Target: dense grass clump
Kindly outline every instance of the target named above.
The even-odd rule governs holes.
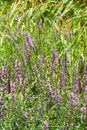
[[[21,0],[17,1],[13,1],[10,3],[3,0],[0,4],[1,5],[0,12],[0,130],[63,130],[87,130],[87,67],[87,21],[87,9],[86,2],[64,0],[58,1],[59,0],[51,1],[52,0],[44,1],[40,1]]]

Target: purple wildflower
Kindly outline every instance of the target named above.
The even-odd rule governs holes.
[[[87,75],[84,74],[82,78],[84,88],[86,85],[87,87]]]
[[[15,89],[16,83],[11,81],[8,79],[8,92],[11,93],[15,92]]]
[[[87,94],[87,86],[85,86],[85,91]]]
[[[18,78],[18,84],[21,85],[22,85],[22,78],[21,74],[18,74],[17,78],[18,76],[17,80]]]
[[[87,64],[86,62],[85,68],[85,72],[87,75]]]
[[[52,87],[49,81],[48,83],[47,81],[46,86],[48,89],[48,94],[51,94],[52,90]]]
[[[27,46],[25,42],[24,47],[24,54],[26,58],[29,57],[29,51]]]
[[[79,88],[78,84],[77,86],[76,84],[73,88],[73,92],[77,92],[77,91]]]
[[[42,130],[46,130],[44,126],[43,125]]]
[[[40,63],[43,69],[44,67],[44,54],[42,54],[40,58]]]
[[[43,22],[42,18],[41,17],[37,26],[39,31],[40,31],[41,27],[41,26]]]
[[[18,15],[14,15],[15,20],[18,21],[19,21],[19,16]]]
[[[40,23],[39,21],[40,25],[44,22],[43,21],[42,18],[40,18]]]
[[[7,63],[4,63],[2,66],[1,70],[0,71],[0,77],[1,79],[4,75],[6,71],[6,67]]]
[[[83,108],[82,106],[81,110],[84,114],[85,112],[86,114],[86,104],[83,104]]]
[[[49,124],[47,120],[44,121],[44,126],[47,127],[49,126]]]
[[[82,91],[80,78],[78,76],[75,81],[75,84],[73,88],[73,92],[77,92],[77,90],[80,94]]]
[[[56,103],[62,100],[62,97],[56,90],[52,92],[51,95],[52,98]]]
[[[24,118],[28,118],[28,112],[24,112],[23,115]]]
[[[29,34],[27,34],[29,33],[25,31],[24,34],[26,44],[32,47],[34,47],[32,41],[32,39],[31,39]]]
[[[60,89],[63,89],[65,86],[65,72],[66,71],[62,70],[60,72]]]
[[[58,55],[58,64],[60,68],[62,65],[61,57],[62,56]]]
[[[86,114],[87,110],[86,105],[84,102],[82,109],[81,107],[82,114],[82,118],[85,119],[86,119]]]
[[[53,78],[54,72],[54,64],[56,57],[56,49],[54,45],[52,52],[51,60],[50,65],[50,72]]]
[[[16,73],[15,74],[17,80],[17,77],[20,72],[20,63],[17,59],[15,62]]]
[[[85,86],[85,93],[84,98],[86,102],[87,100],[87,86]]]
[[[22,72],[21,68],[20,63],[17,59],[15,62],[15,68],[16,70],[15,77],[18,84],[18,85],[22,85],[22,77],[21,70]]]
[[[74,92],[73,92],[69,93],[69,95],[70,101],[72,105],[78,105],[79,104],[79,100],[76,93]]]
[[[15,92],[15,86],[16,86],[15,82],[10,81],[10,85],[11,93],[14,92]]]
[[[40,26],[39,22],[37,26],[39,31],[40,31],[41,26]]]

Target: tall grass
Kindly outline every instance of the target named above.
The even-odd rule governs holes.
[[[19,0],[18,2],[14,2],[11,6],[7,3],[2,4],[0,15],[0,118],[0,130],[22,130],[20,129],[28,130],[74,130],[82,130],[87,129],[87,123],[86,125],[87,115],[87,50],[87,40],[86,36],[87,32],[87,7],[82,8],[84,3],[82,5],[78,2],[65,0],[66,1],[47,1],[43,2],[31,1],[26,0],[26,1]]]

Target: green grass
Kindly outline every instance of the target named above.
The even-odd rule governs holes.
[[[49,130],[82,130],[87,129],[86,121],[87,119],[87,98],[86,100],[87,92],[87,8],[85,0],[81,3],[73,0],[69,1],[70,0],[53,1],[49,0],[44,3],[42,2],[37,3],[36,1],[29,2],[28,0],[19,0],[19,3],[13,2],[10,6],[10,3],[5,1],[0,3],[0,118],[0,130]]]

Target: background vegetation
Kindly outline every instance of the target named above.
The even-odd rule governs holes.
[[[73,0],[49,0],[43,1],[27,0],[9,1],[1,0],[0,3],[0,130],[63,130],[87,130],[87,67],[87,4],[85,0],[81,1]]]

